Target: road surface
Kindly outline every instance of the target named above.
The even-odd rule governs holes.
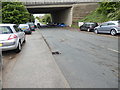
[[[91,32],[78,31],[61,29],[59,28],[41,28],[40,31],[41,31],[43,36],[46,40],[52,52],[58,51],[62,54],[58,54],[54,55],[56,62],[60,68],[68,82],[70,86],[70,87],[75,88],[117,88],[118,86],[118,52],[119,54],[118,47],[118,39],[119,38],[108,35],[103,35],[101,34],[97,35]]]
[[[4,52],[3,55],[4,64],[3,75],[3,88],[66,88],[70,88],[68,87],[75,88],[117,88],[118,86],[118,52],[119,54],[118,45],[118,39],[119,38],[108,35],[103,35],[101,34],[97,35],[91,32],[85,32],[73,30],[68,30],[60,28],[42,28],[38,30],[37,30],[31,35],[27,35],[27,41],[23,46],[23,47],[22,51],[18,54],[17,54],[13,51]],[[60,54],[55,54],[52,56],[51,52],[57,52],[56,51],[60,52]],[[43,39],[44,36],[45,42]],[[51,51],[50,53],[49,48]]]

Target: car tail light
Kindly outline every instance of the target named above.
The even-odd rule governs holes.
[[[34,26],[31,27],[34,28]]]
[[[17,38],[17,36],[15,35],[10,35],[8,39],[9,40]]]
[[[27,29],[30,30],[30,28]]]

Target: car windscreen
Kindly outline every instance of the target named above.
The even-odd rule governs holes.
[[[8,34],[13,33],[9,26],[0,26],[0,34]]]
[[[87,24],[87,27],[92,27],[90,26],[94,27],[97,25],[95,24]]]
[[[31,27],[35,25],[33,24],[29,24]]]

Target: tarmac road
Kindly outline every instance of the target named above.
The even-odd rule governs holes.
[[[68,82],[70,86],[70,87],[75,88],[118,88],[118,55],[120,52],[119,50],[118,52],[118,38],[113,36],[108,35],[104,35],[100,34],[98,35],[91,32],[78,31],[62,29],[60,28],[41,28],[40,31],[41,31],[43,36],[46,40],[52,52],[58,51],[62,54],[58,54],[54,55],[54,57],[63,74]]]

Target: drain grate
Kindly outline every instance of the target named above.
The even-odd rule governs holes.
[[[52,55],[57,55],[62,54],[58,51],[54,51],[53,53],[52,51]]]

